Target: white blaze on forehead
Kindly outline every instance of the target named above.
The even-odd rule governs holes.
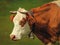
[[[21,33],[20,35],[22,28],[19,24],[19,21],[22,20],[23,16],[22,18],[22,14],[20,14],[17,10],[17,13],[13,20],[14,26],[13,30],[11,34],[11,35],[15,35],[17,37],[15,38],[20,38],[21,37]]]
[[[24,27],[21,27],[21,25],[19,25],[19,22],[24,18],[26,18],[26,15],[19,12],[27,12],[25,9],[19,8],[16,15],[13,20],[14,26],[12,33],[9,35],[15,35],[16,37],[16,39],[20,39],[23,35],[27,35],[30,31],[30,29],[28,23],[25,24]]]
[[[17,16],[15,16],[13,21],[15,21],[20,22],[18,21],[22,20],[23,17],[26,18],[26,15],[25,14],[21,14],[18,10],[16,15]]]

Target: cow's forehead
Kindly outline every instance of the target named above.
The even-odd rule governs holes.
[[[16,11],[22,12],[26,12],[28,11],[23,8],[20,8]]]

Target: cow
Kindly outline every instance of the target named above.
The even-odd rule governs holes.
[[[12,20],[14,24],[14,27],[12,33],[10,34],[10,38],[13,40],[17,40],[22,38],[25,34],[27,35],[32,33],[32,35],[35,34],[39,40],[40,39],[44,44],[48,45],[52,45],[57,41],[59,41],[60,44],[60,19],[59,21],[60,17],[60,13],[58,12],[60,12],[60,8],[59,1],[54,1],[49,3],[48,3],[36,8],[31,9],[30,11],[26,11],[25,9],[21,8],[18,9],[15,16],[13,16]],[[29,27],[28,29],[26,28]]]

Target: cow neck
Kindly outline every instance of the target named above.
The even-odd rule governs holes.
[[[32,11],[28,11],[27,15],[26,13],[27,17],[26,15],[27,19],[31,20],[29,19],[32,19],[34,21],[35,21],[34,14]]]
[[[36,19],[34,17],[34,13],[31,11],[29,11],[27,15],[27,20],[31,30],[31,32],[34,32],[35,28]]]

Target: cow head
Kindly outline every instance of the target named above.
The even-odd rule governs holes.
[[[14,12],[12,10],[11,13],[17,14],[14,16],[10,16],[13,17],[12,20],[13,18],[12,22],[13,20],[14,26],[12,33],[11,32],[10,37],[12,40],[16,40],[20,39],[25,35],[27,35],[31,32],[28,24],[26,21],[26,14],[20,13],[23,12],[27,12],[25,9],[21,8],[18,9],[18,10]],[[23,24],[24,24],[24,25],[23,26]]]

